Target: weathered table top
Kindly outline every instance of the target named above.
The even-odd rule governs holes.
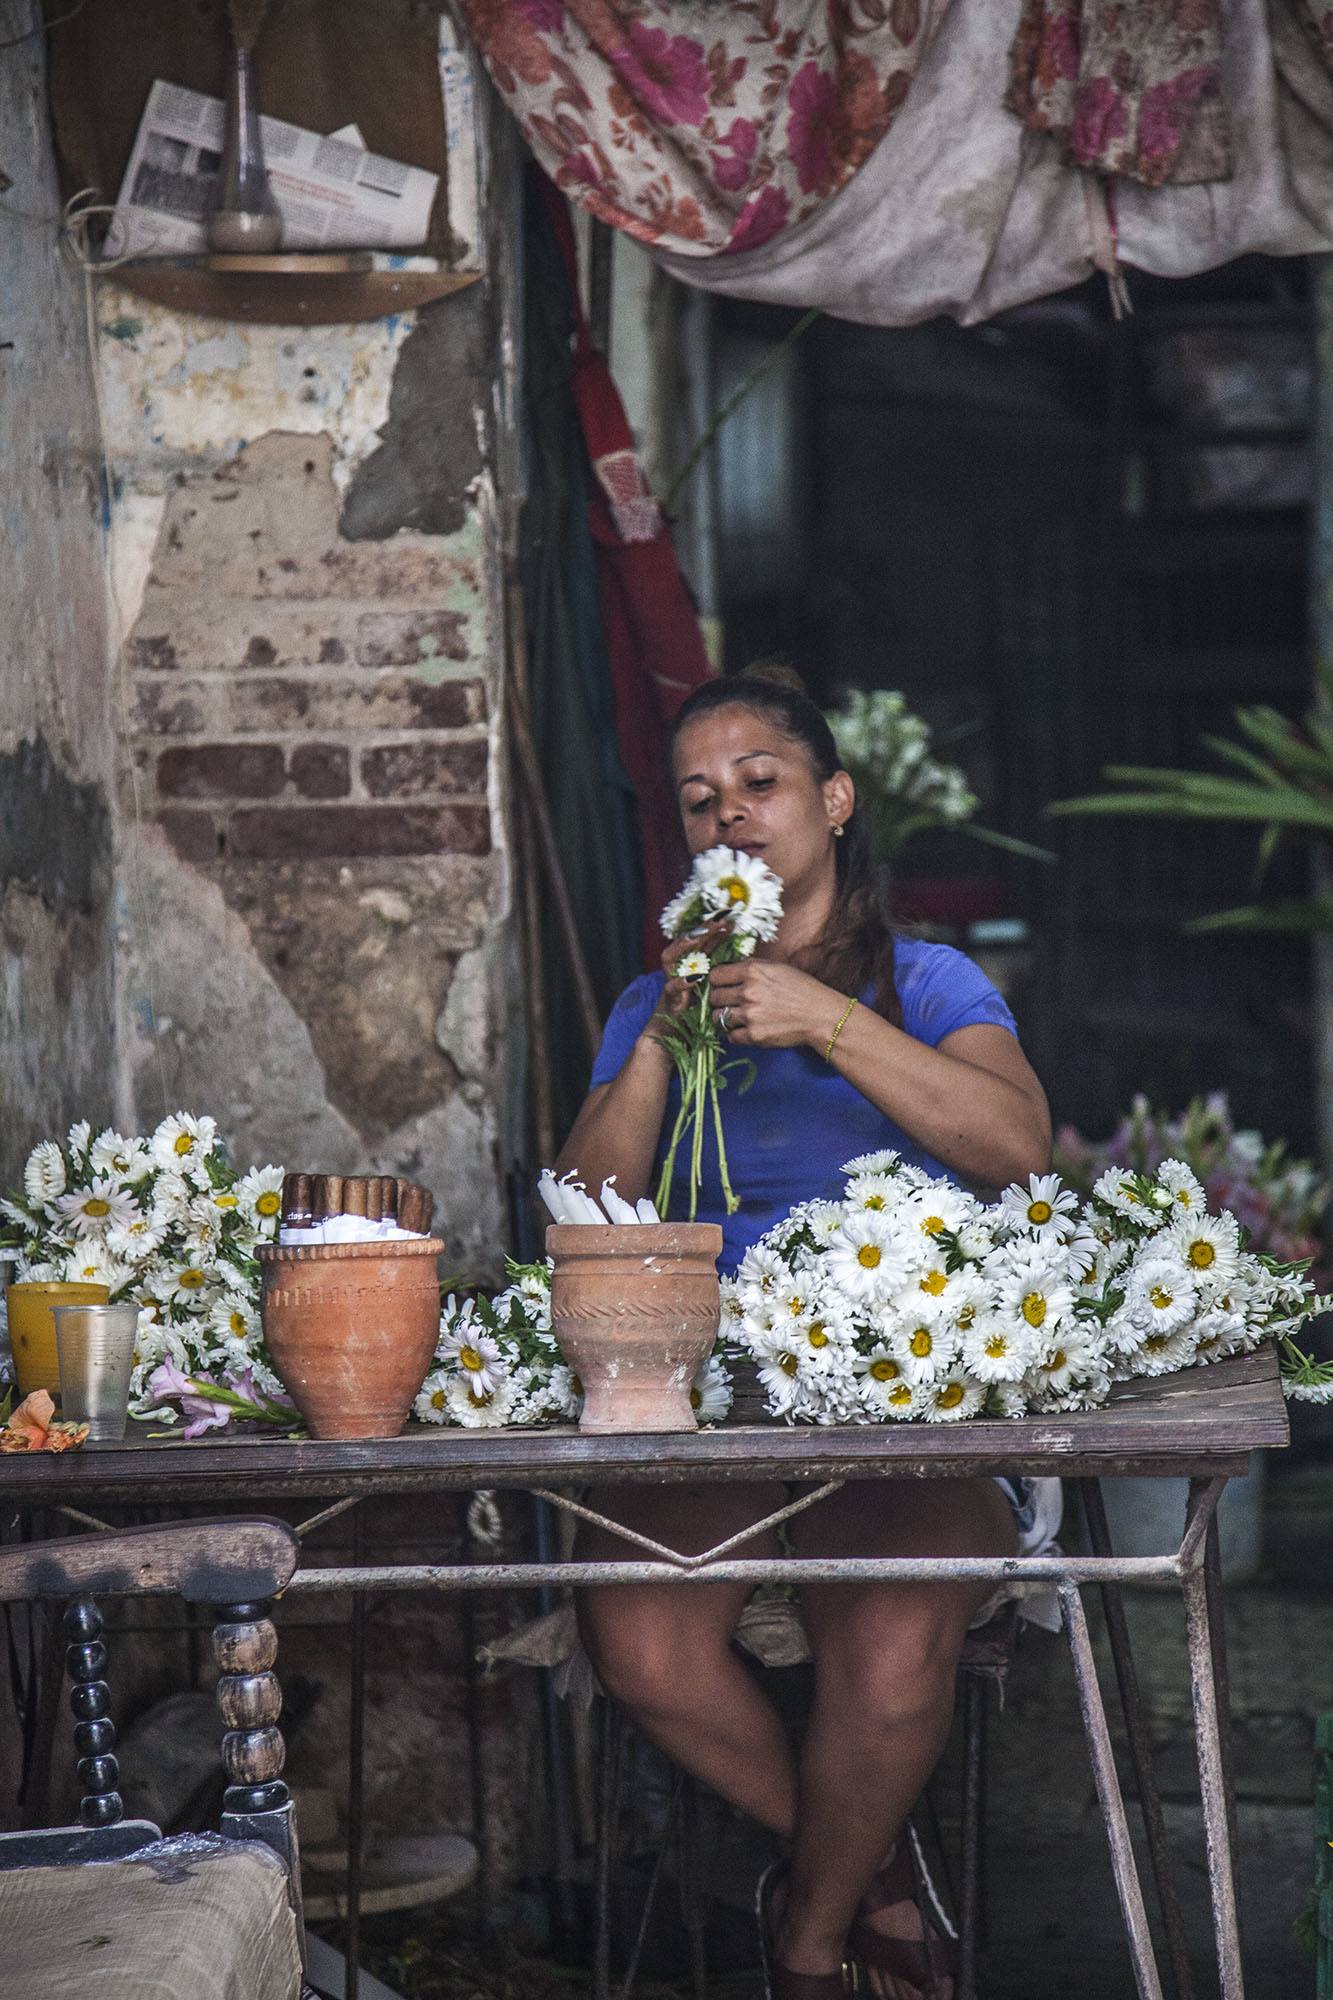
[[[123,1445],[88,1445],[76,1453],[0,1455],[0,1500],[32,1508],[57,1503],[313,1497],[607,1483],[956,1477],[1001,1472],[1034,1476],[1239,1476],[1254,1449],[1285,1446],[1290,1436],[1275,1356],[1268,1349],[1207,1367],[1121,1385],[1101,1410],[1058,1417],[862,1426],[725,1425],[693,1433],[587,1436],[570,1427],[520,1431],[411,1426],[396,1439],[331,1442],[248,1435],[191,1441],[152,1438],[137,1424]]]

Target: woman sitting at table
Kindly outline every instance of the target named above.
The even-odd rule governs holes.
[[[752,1084],[725,1097],[728,1160],[739,1211],[726,1215],[712,1149],[697,1213],[723,1226],[723,1272],[799,1200],[840,1197],[845,1160],[888,1147],[927,1170],[997,1187],[1049,1167],[1048,1107],[1001,995],[964,954],[892,932],[883,913],[853,787],[822,714],[797,689],[761,672],[709,682],[685,701],[673,729],[673,774],[690,852],[725,844],[762,858],[783,880],[784,911],[778,936],[747,961],[712,971],[712,1011],[729,1041],[755,1063]],[[952,1945],[921,1895],[906,1820],[949,1734],[959,1651],[989,1583],[803,1585],[801,1604],[816,1664],[814,1707],[798,1758],[792,1756],[778,1715],[730,1645],[749,1585],[607,1587],[578,1592],[583,1637],[603,1682],[648,1738],[725,1798],[791,1842],[791,1861],[766,1875],[759,1911],[772,2000],[837,2000],[851,1958],[883,2000],[950,2000]],[[653,1190],[679,1091],[658,1031],[688,996],[673,967],[690,938],[666,949],[662,971],[636,979],[620,997],[607,1024],[588,1095],[560,1160],[595,1188],[609,1174],[630,1201]],[[791,1521],[792,1542],[800,1556],[1001,1556],[1031,1547],[1032,1504],[1024,1482],[976,1478],[851,1484]],[[782,1487],[753,1484],[622,1488],[593,1497],[601,1513],[689,1553],[707,1548],[785,1504]],[[580,1538],[582,1558],[623,1558],[625,1544],[601,1529]],[[777,1555],[776,1530],[747,1542],[746,1555]]]

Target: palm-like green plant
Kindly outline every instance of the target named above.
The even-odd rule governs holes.
[[[1240,741],[1209,734],[1200,739],[1230,770],[1221,773],[1138,766],[1107,766],[1102,776],[1125,789],[1055,802],[1046,808],[1051,815],[1114,815],[1166,820],[1253,824],[1260,833],[1251,893],[1257,894],[1269,865],[1284,838],[1302,842],[1314,852],[1333,847],[1333,665],[1321,668],[1316,701],[1301,720],[1293,721],[1267,705],[1242,706],[1233,711]],[[1305,897],[1245,904],[1192,920],[1186,927],[1189,931],[1232,930],[1314,933],[1333,931],[1333,895],[1319,889]]]

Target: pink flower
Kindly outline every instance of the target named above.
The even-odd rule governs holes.
[[[156,1401],[178,1400],[187,1422],[182,1434],[186,1439],[197,1437],[209,1428],[225,1426],[229,1421],[232,1413],[226,1405],[211,1400],[199,1393],[193,1381],[174,1361],[167,1359],[160,1364],[148,1379],[146,1392]]]
[[[1182,73],[1169,81],[1154,86],[1145,91],[1140,104],[1138,123],[1138,150],[1141,161],[1165,167],[1179,148],[1186,127],[1203,92],[1217,81],[1217,65],[1205,65]]]
[[[789,93],[788,146],[802,193],[810,193],[826,181],[833,164],[830,142],[837,94],[834,78],[811,60],[793,78]]]
[[[704,46],[685,36],[670,36],[665,29],[649,27],[639,21],[629,23],[627,45],[611,54],[611,63],[648,113],[662,124],[699,125],[707,114],[709,77]]]
[[[728,253],[753,248],[769,240],[786,226],[789,213],[788,197],[781,189],[770,185],[764,188],[743,207],[732,229],[725,248]]]
[[[1123,137],[1127,128],[1127,115],[1124,99],[1108,77],[1102,76],[1091,80],[1079,90],[1077,106],[1071,129],[1070,146],[1074,158],[1082,164],[1104,163],[1105,156],[1115,141]]]
[[[710,156],[715,180],[720,189],[730,192],[736,192],[743,188],[748,177],[757,145],[757,130],[751,121],[737,117],[719,142],[722,152],[713,152]]]
[[[555,33],[563,27],[565,12],[563,0],[513,0],[513,11],[521,16],[538,32]]]

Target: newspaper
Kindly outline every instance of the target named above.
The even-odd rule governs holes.
[[[355,127],[324,136],[271,117],[260,116],[262,139],[271,188],[283,221],[282,250],[351,249],[420,250],[424,244],[439,176],[368,151]],[[223,101],[159,79],[151,87],[119,196],[107,250],[119,257],[178,256],[206,252],[206,219],[216,197],[223,145],[224,107]]]

